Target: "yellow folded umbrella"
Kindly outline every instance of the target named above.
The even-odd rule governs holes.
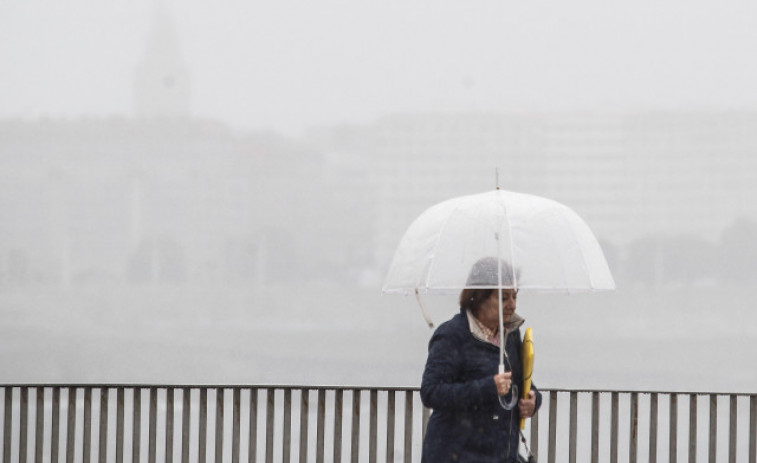
[[[532,329],[527,327],[522,344],[522,352],[521,356],[523,369],[524,381],[522,398],[528,399],[531,388],[534,357],[533,341],[532,336]],[[521,430],[525,429],[525,418],[521,418],[520,426]]]

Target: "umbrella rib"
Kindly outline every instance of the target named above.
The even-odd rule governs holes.
[[[440,228],[433,246],[432,246],[431,261],[425,279],[425,287],[429,289],[429,281],[435,262],[434,257],[440,240],[448,224],[454,215],[458,213],[468,217],[473,221],[486,226],[488,224],[475,215],[468,213],[468,211],[457,205],[448,215]],[[507,214],[507,210],[504,204],[500,204],[503,208],[507,222],[509,223],[509,218]],[[512,234],[510,234],[510,251],[511,257],[513,249]],[[495,233],[501,235],[501,230],[498,230],[495,224]],[[514,275],[513,277],[513,283],[517,282]],[[497,257],[501,259],[501,255]],[[515,283],[513,287],[517,287]]]
[[[512,278],[513,288],[516,289],[518,288],[518,280],[516,268],[517,268],[515,261],[513,240],[512,225],[510,221],[509,213],[504,200],[501,204],[504,212],[504,216],[507,224],[510,228],[510,233],[508,233],[509,239],[510,253],[509,253],[511,261],[510,265],[512,269]],[[497,231],[501,236],[501,229]],[[498,256],[498,259],[501,259],[501,256]],[[501,280],[500,283],[501,286]]]
[[[593,289],[595,287],[593,279],[592,273],[589,269],[585,254],[581,248],[580,243],[578,243],[579,249],[580,260],[584,270],[584,273],[588,276],[590,289]],[[563,215],[559,215],[559,220],[563,223],[566,228],[573,228]],[[567,282],[567,274],[565,271],[565,266],[563,265],[562,269],[564,277],[564,281]],[[565,262],[565,259],[561,259],[562,262]],[[566,285],[567,288],[570,285]]]
[[[456,206],[447,216],[444,221],[438,232],[434,243],[432,247],[432,251],[429,256],[430,262],[427,272],[425,276],[425,288],[429,290],[430,277],[436,260],[434,259],[441,237],[455,212],[459,211],[459,206]]]

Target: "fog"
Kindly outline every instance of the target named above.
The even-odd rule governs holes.
[[[414,110],[478,109],[505,110],[573,110],[577,109],[755,107],[757,92],[752,84],[757,76],[757,65],[750,59],[755,41],[755,5],[745,1],[718,3],[711,1],[633,2],[610,4],[596,0],[575,2],[419,1],[351,2],[335,0],[264,2],[231,0],[218,5],[203,1],[113,1],[106,4],[83,0],[59,2],[7,0],[1,7],[0,55],[3,59],[2,116],[19,117],[130,114],[134,68],[143,56],[156,15],[163,14],[170,20],[191,78],[191,113],[221,120],[238,127],[298,131],[311,126],[370,120],[380,113]]]
[[[603,247],[619,288],[614,293],[578,295],[525,293],[517,308],[535,332],[535,383],[543,387],[742,392],[756,391],[757,319],[752,283],[757,277],[757,65],[752,58],[757,40],[757,6],[747,2],[577,2],[413,1],[351,2],[331,0],[261,2],[147,1],[3,1],[0,6],[0,382],[68,382],[419,385],[429,334],[415,299],[379,294],[382,280],[403,231],[423,209],[451,197],[501,188],[549,197],[570,206],[590,224]],[[427,297],[434,321],[441,323],[457,311],[455,297]]]

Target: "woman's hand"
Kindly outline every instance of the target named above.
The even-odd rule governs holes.
[[[534,391],[530,391],[528,399],[520,399],[518,404],[519,408],[520,416],[523,418],[530,418],[534,414],[536,402],[536,396]]]
[[[498,395],[503,396],[509,393],[512,381],[512,372],[506,372],[500,374],[494,375],[494,381],[497,388]]]

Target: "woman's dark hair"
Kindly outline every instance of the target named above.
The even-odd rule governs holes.
[[[482,303],[491,296],[492,292],[497,291],[497,288],[466,288],[461,291],[459,303],[462,308],[469,310],[473,313],[474,317],[478,312]]]

